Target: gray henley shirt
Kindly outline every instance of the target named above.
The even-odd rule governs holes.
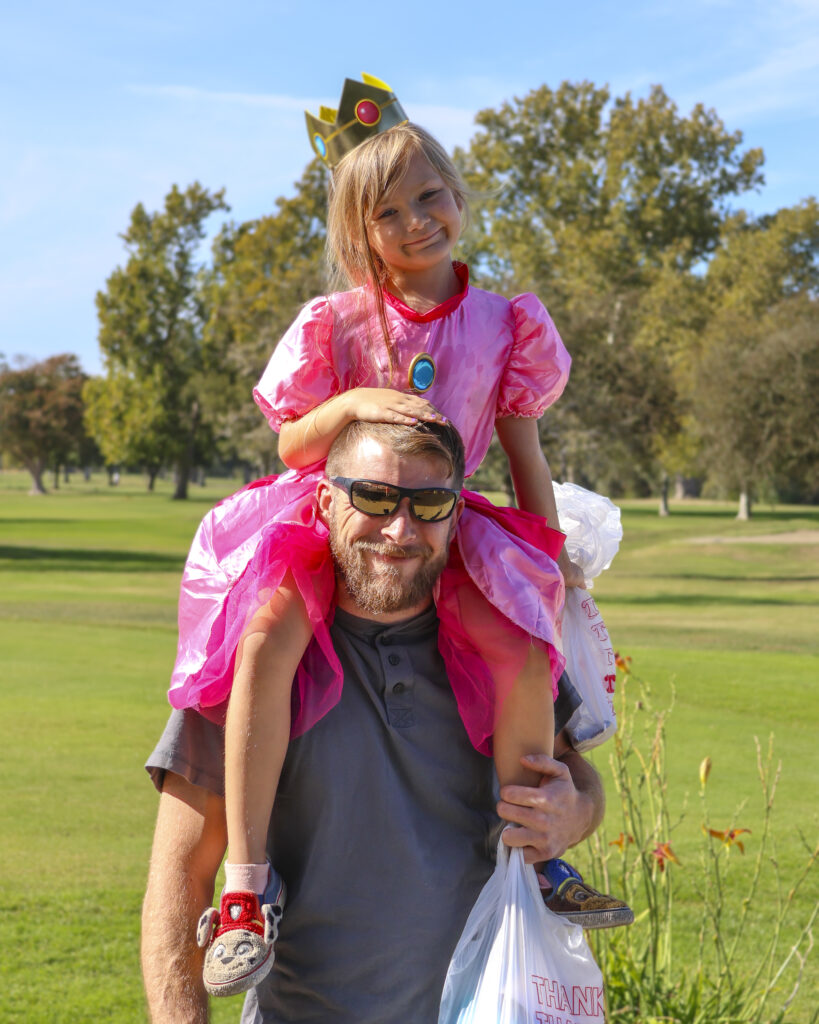
[[[341,701],[307,733],[290,742],[271,820],[268,842],[269,857],[286,882],[288,898],[277,944],[274,970],[246,999],[241,1024],[436,1024],[441,991],[450,956],[477,895],[491,872],[497,829],[493,761],[473,750],[462,723],[437,646],[437,619],[434,609],[401,623],[386,626],[336,610],[331,635],[345,674]],[[223,731],[193,711],[174,712],[146,767],[160,790],[166,769],[214,792],[223,794]],[[570,683],[555,707],[558,732],[578,702]]]

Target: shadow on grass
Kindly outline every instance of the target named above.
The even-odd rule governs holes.
[[[790,574],[778,576],[770,575],[745,575],[738,570],[737,574],[681,573],[670,572],[638,573],[624,571],[617,574],[619,580],[632,579],[697,582],[738,584],[736,583],[775,584],[815,583],[819,582],[819,575],[806,575]]]
[[[20,525],[27,526],[44,523],[49,526],[55,524],[64,525],[77,523],[81,519],[74,517],[48,518],[40,517],[25,517],[13,518],[0,516],[0,522],[3,526],[10,525]]]
[[[0,545],[0,560],[20,564],[22,568],[37,572],[58,570],[67,571],[119,572],[133,570],[162,572],[169,571],[180,572],[185,562],[180,556],[150,552],[140,552],[104,549],[86,549],[46,548]]]
[[[634,506],[629,504],[629,499],[623,498],[624,514],[631,518],[661,521],[665,526],[672,525],[675,519],[687,519],[692,518],[718,520],[725,522],[736,522],[736,506],[728,507],[710,507],[694,503],[690,505],[673,503],[669,517],[659,517],[656,505],[648,505]],[[749,523],[772,522],[790,522],[795,519],[812,521],[819,525],[819,506],[811,505],[788,505],[782,508],[766,506],[755,506]]]
[[[812,583],[819,582],[819,576],[813,575],[800,575],[790,574],[782,576],[754,576],[741,574],[733,575],[722,575],[698,573],[673,574],[672,578],[681,580],[735,583],[785,584],[798,583]]]
[[[697,607],[695,606],[714,606],[723,605],[724,601],[713,593],[691,594],[682,595],[675,593],[656,593],[648,595],[632,595],[626,596],[606,595],[605,606],[622,605],[646,606],[657,605]],[[730,605],[743,606],[809,607],[814,609],[817,602],[793,600],[760,596],[745,596],[733,594],[730,601]],[[793,582],[792,578],[786,578],[777,582]],[[737,580],[720,578],[733,583]],[[763,582],[775,582],[770,579]]]

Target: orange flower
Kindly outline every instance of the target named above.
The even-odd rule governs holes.
[[[614,656],[615,658],[615,666],[622,672],[627,674],[630,670],[631,656],[622,656],[619,652],[615,652]]]
[[[703,825],[703,830],[712,837],[720,839],[727,848],[735,845],[739,848],[740,852],[744,854],[744,843],[736,837],[742,834],[751,834],[751,830],[744,828],[735,828],[723,830],[706,829]]]
[[[656,858],[661,871],[665,871],[665,863],[667,860],[676,864],[680,863],[670,846],[670,843],[666,842],[657,845],[651,854]]]
[[[630,835],[621,832],[618,837],[618,838],[610,842],[609,845],[616,845],[622,850],[624,849],[625,845],[634,843],[634,838]]]

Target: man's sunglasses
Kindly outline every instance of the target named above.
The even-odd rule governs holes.
[[[377,481],[342,477],[330,478],[330,483],[346,490],[351,505],[357,510],[368,516],[388,516],[395,513],[404,497],[409,498],[411,512],[414,517],[423,522],[436,522],[445,520],[450,517],[455,508],[460,492],[445,488],[406,488]]]

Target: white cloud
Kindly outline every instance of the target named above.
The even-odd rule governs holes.
[[[130,85],[127,90],[136,95],[178,100],[203,105],[227,105],[291,111],[318,110],[320,105],[332,106],[338,102],[338,98],[297,97],[274,94],[217,91],[182,85]],[[432,104],[416,103],[402,97],[405,106],[411,109],[413,119],[427,126],[444,141],[447,134],[455,136],[458,144],[467,140],[474,126],[475,109]]]
[[[734,123],[738,121],[752,122],[775,112],[791,115],[803,115],[814,116],[819,108],[819,33],[814,33],[791,45],[774,48],[758,62],[745,70],[702,86],[697,97],[689,97],[690,105],[700,100],[716,108],[723,119]]]
[[[181,85],[143,85],[135,84],[127,87],[127,91],[135,95],[179,100],[198,103],[213,104],[223,104],[247,107],[265,107],[284,110],[300,110],[317,108],[320,102],[312,99],[307,100],[283,95],[216,91]]]

